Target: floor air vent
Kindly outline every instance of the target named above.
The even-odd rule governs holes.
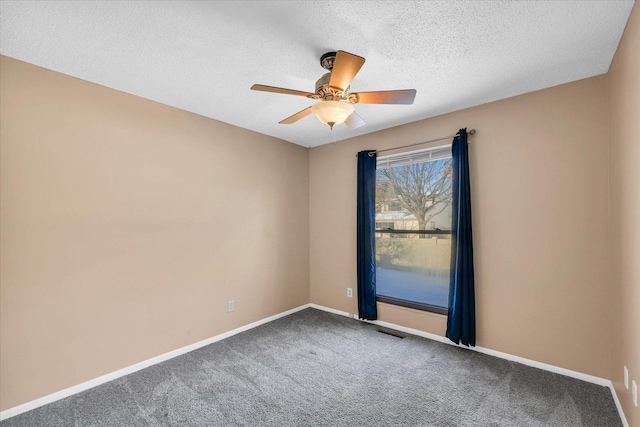
[[[406,337],[406,335],[400,332],[388,329],[379,328],[378,331],[378,332],[396,337],[402,339]]]

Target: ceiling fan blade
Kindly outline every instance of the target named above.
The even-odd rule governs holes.
[[[291,124],[305,117],[310,114],[311,114],[311,107],[309,107],[305,109],[300,111],[289,117],[279,122],[281,124]]]
[[[362,126],[366,124],[366,122],[354,111],[344,122],[347,127],[351,130],[355,129]]]
[[[257,84],[255,84],[250,88],[253,90],[269,92],[285,94],[291,95],[302,96],[307,97],[314,94],[313,93],[295,90],[276,87]]]
[[[365,62],[365,58],[342,51],[337,51],[332,70],[329,86],[338,88],[344,91],[348,88],[351,82],[362,66]]]
[[[406,90],[379,91],[373,92],[362,92],[354,93],[358,103],[369,104],[413,104],[417,91],[414,89],[410,89]]]

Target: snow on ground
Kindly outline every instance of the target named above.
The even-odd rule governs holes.
[[[435,276],[431,276],[424,274],[388,269],[376,267],[376,291],[378,295],[423,303],[445,307],[448,305],[449,283],[449,277]]]

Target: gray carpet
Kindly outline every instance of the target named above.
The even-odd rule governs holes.
[[[302,311],[68,398],[3,421],[1,427],[34,426],[436,426],[440,427],[509,426],[622,426],[609,388],[599,386],[474,352],[409,335],[402,339],[379,332],[376,326],[312,309]]]

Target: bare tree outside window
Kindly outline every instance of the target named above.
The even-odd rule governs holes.
[[[452,204],[452,164],[451,159],[438,160],[383,169],[378,171],[378,182],[376,196],[376,205],[389,204],[396,200],[402,205],[403,209],[409,212],[415,216],[419,230],[426,230],[432,219]]]

